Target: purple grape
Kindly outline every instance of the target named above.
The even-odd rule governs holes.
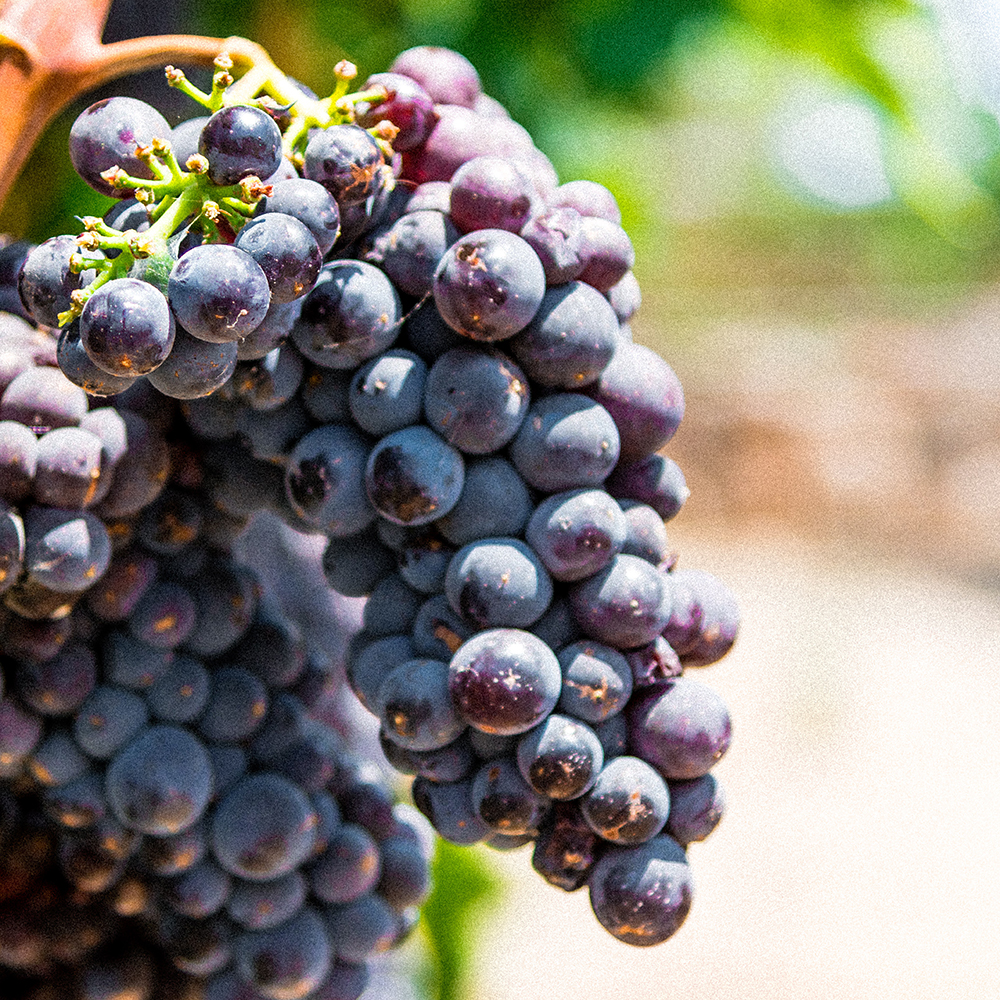
[[[80,318],[80,338],[86,352],[97,366],[112,375],[129,378],[147,374],[159,366],[168,356],[173,345],[175,329],[172,313],[163,294],[151,284],[131,278],[122,278],[102,285],[87,301]]]
[[[601,292],[608,292],[634,267],[635,255],[631,241],[621,226],[605,219],[584,215],[580,228],[580,259],[583,266],[578,276],[579,280],[591,285]]]
[[[378,846],[372,836],[361,826],[351,823],[345,823],[332,833],[326,849],[309,867],[307,876],[311,893],[326,904],[342,904],[361,897],[372,889],[378,882],[381,872],[381,860]]]
[[[664,828],[670,808],[670,795],[666,783],[653,767],[639,758],[625,755],[612,758],[604,767],[591,788],[581,803],[581,811],[586,821],[599,836],[614,843],[636,845],[650,840]]]
[[[590,727],[576,719],[554,713],[520,739],[516,753],[517,765],[523,777],[536,792],[551,799],[568,800],[584,795],[594,784],[603,766],[604,756],[600,741]]]
[[[614,285],[605,293],[619,321],[624,323],[631,319],[638,310],[641,304],[641,291],[634,273],[630,270]]]
[[[643,345],[619,342],[614,355],[595,383],[585,391],[611,413],[619,430],[621,441],[621,464],[626,465],[644,458],[659,450],[673,437],[684,414],[684,398],[680,382],[670,366],[656,353]]]
[[[148,179],[154,177],[148,166],[136,156],[137,146],[149,146],[154,138],[168,140],[171,135],[170,126],[160,113],[149,104],[131,97],[116,96],[101,100],[91,105],[78,116],[70,130],[69,143],[70,158],[76,171],[90,187],[102,194],[116,198],[128,197],[129,191],[111,187],[100,175],[112,167],[119,167],[132,176]]]
[[[669,783],[671,806],[665,831],[686,848],[690,843],[706,839],[718,825],[725,810],[725,797],[721,786],[713,774],[706,774],[699,778],[687,781],[675,781]]]
[[[561,674],[556,656],[548,646],[530,633],[516,629],[500,628],[478,633],[460,647],[450,662],[450,687],[455,707],[471,726],[488,734],[511,735],[526,732],[549,715],[557,703],[561,688]]]
[[[457,348],[441,355],[434,363],[429,372],[424,393],[424,407],[427,423],[451,444],[464,453],[484,454],[498,450],[514,437],[525,418],[530,401],[528,380],[517,365],[501,353],[487,353],[469,348]]]
[[[455,547],[447,544],[435,533],[429,533],[417,538],[398,554],[398,567],[400,576],[415,589],[427,595],[437,594],[444,591],[447,568],[456,551]]]
[[[451,187],[450,181],[429,181],[414,187],[406,208],[407,213],[419,211],[432,210],[448,215],[450,211]]]
[[[458,501],[464,480],[464,465],[460,453],[445,442],[426,426],[414,425],[383,437],[370,452],[365,472],[365,482],[368,498],[378,512],[395,524],[412,525],[426,524],[448,513]]]
[[[245,982],[253,984],[265,997],[281,1000],[310,996],[326,977],[333,960],[331,938],[319,913],[313,907],[305,907],[280,926],[241,933],[234,942],[234,960],[236,969]]]
[[[303,876],[296,870],[282,877],[264,882],[254,882],[236,878],[232,878],[232,888],[225,903],[228,915],[239,925],[248,930],[262,930],[280,925],[298,912],[306,899],[307,887]]]
[[[395,349],[385,351],[362,366],[352,377],[348,398],[351,415],[361,429],[376,436],[384,435],[418,422],[422,416],[424,389],[427,378],[427,367],[419,357],[408,351]]]
[[[680,510],[690,493],[681,469],[672,459],[657,453],[630,464],[620,464],[606,480],[605,487],[610,494],[622,500],[632,500],[650,506],[663,521],[671,520]]]
[[[209,672],[200,662],[185,656],[177,656],[167,672],[156,678],[146,692],[146,702],[152,716],[164,723],[189,723],[199,718],[208,703],[211,691],[211,681]],[[217,780],[216,795],[220,791]]]
[[[338,593],[348,597],[366,597],[383,578],[393,573],[397,566],[396,555],[380,542],[375,531],[370,527],[361,532],[343,537],[330,537],[322,556],[322,568],[328,586]]]
[[[365,92],[379,85],[386,90],[386,99],[377,103],[362,101],[355,104],[356,123],[368,130],[383,121],[390,121],[399,131],[392,141],[393,149],[401,152],[418,147],[428,135],[436,120],[434,101],[424,88],[412,77],[395,72],[371,74],[360,89]]]
[[[599,723],[622,710],[632,694],[633,682],[632,673],[626,658],[615,649],[595,642],[578,641],[562,649],[558,655],[563,677],[561,693],[558,706],[562,712],[590,723]]]
[[[210,761],[203,745],[186,730],[172,726],[150,726],[115,756],[107,767],[105,783],[109,803],[117,818],[129,828],[158,836],[176,833],[194,824],[203,813],[211,794],[212,772]]]
[[[101,461],[101,442],[95,435],[78,427],[55,428],[42,435],[38,442],[36,474],[33,489],[34,498],[40,503],[70,510],[81,509],[93,503],[102,474]],[[110,476],[110,469],[104,473]]]
[[[88,512],[35,506],[25,513],[25,569],[32,580],[57,593],[68,594],[83,591],[96,582],[108,567],[111,555],[111,544],[107,529],[100,519]]]
[[[438,531],[453,545],[462,546],[486,537],[519,536],[524,530],[533,509],[532,499],[527,486],[509,461],[497,455],[466,458],[464,485],[458,501],[449,513],[435,522]]]
[[[347,962],[359,963],[392,947],[399,933],[399,918],[379,895],[371,893],[359,899],[341,906],[331,907],[325,911],[326,924],[331,939],[337,942],[337,953],[339,958]]]
[[[507,835],[535,835],[549,808],[547,799],[529,785],[511,758],[500,758],[484,763],[472,780],[472,806],[481,819],[495,832]]]
[[[179,164],[183,167],[191,156],[199,152],[199,141],[202,130],[210,119],[210,115],[200,115],[178,123],[171,130],[170,138],[171,148]]]
[[[633,649],[652,642],[669,620],[671,602],[669,588],[655,568],[647,562],[635,556],[618,555],[601,572],[569,588],[568,597],[575,619],[584,632],[599,642],[622,649]]]
[[[436,750],[452,742],[465,728],[465,723],[454,710],[449,693],[449,668],[447,663],[431,659],[410,659],[393,667],[379,686],[374,706],[386,737],[405,749],[417,751]]]
[[[490,828],[479,816],[472,805],[472,779],[465,779],[454,782],[434,782],[418,775],[410,788],[415,806],[425,815],[441,838],[451,843],[463,846],[474,844],[486,838],[491,832]]]
[[[677,652],[684,666],[700,667],[715,663],[729,652],[735,641],[740,623],[740,613],[736,599],[728,587],[714,576],[704,571],[690,569],[677,571],[667,577],[672,590],[679,588],[692,593],[694,602],[694,627],[681,639],[673,620],[667,625],[664,634],[666,638],[676,637],[678,641]],[[682,597],[685,606],[692,606]]]
[[[358,260],[340,260],[327,265],[321,273],[318,283],[303,300],[300,318],[293,328],[292,337],[297,347],[306,358],[323,368],[352,369],[388,348],[398,336],[402,313],[398,293],[386,275],[373,265]]]
[[[598,486],[606,479],[618,460],[619,450],[618,431],[609,413],[600,405],[582,395],[573,393],[559,393],[541,399],[533,405],[510,446],[509,455],[516,468],[529,484],[547,492],[557,492],[582,487]]]
[[[416,46],[396,55],[389,72],[406,76],[416,81],[435,102],[472,107],[481,92],[478,72],[469,60],[454,50],[436,46]]]
[[[434,299],[441,316],[457,332],[474,340],[491,342],[511,337],[526,326],[536,313],[545,291],[545,277],[541,262],[528,244],[517,235],[498,229],[487,229],[470,233],[452,245],[441,259],[434,280]]]
[[[92,651],[81,645],[73,644],[63,649],[52,659],[45,663],[19,665],[15,679],[18,695],[27,707],[45,716],[67,716],[77,711],[84,700],[97,684],[97,662]]]
[[[548,209],[531,217],[520,230],[520,235],[535,251],[543,266],[548,287],[564,284],[577,278],[583,267],[581,259],[581,214],[569,206]]]
[[[432,290],[436,268],[449,247],[459,238],[459,232],[446,215],[436,211],[409,211],[389,226],[382,228],[373,235],[370,248],[364,255],[365,259],[380,266],[400,291],[415,297],[421,297]]]
[[[345,207],[362,203],[379,194],[384,186],[384,156],[374,138],[361,126],[348,124],[334,126],[315,133],[307,145],[303,170],[304,176],[323,185],[335,199],[343,215]]]
[[[604,490],[574,490],[549,496],[536,509],[526,527],[525,537],[554,579],[564,582],[583,580],[597,572],[622,550],[627,534],[627,522],[619,505]]]
[[[340,213],[336,200],[324,186],[315,181],[304,178],[295,177],[274,184],[271,194],[262,199],[257,209],[257,216],[270,213],[282,213],[296,218],[307,227],[315,238],[321,254],[325,256],[333,246],[340,232]]]
[[[290,345],[275,348],[263,357],[252,361],[239,362],[233,375],[232,389],[237,401],[247,404],[253,411],[273,411],[289,402],[295,395],[304,375],[304,366],[300,355]]]
[[[57,427],[77,426],[87,411],[88,405],[86,392],[71,382],[58,369],[47,367],[37,367],[25,371],[15,377],[0,396],[0,421],[13,421],[23,424],[40,434]]]
[[[22,500],[30,494],[37,465],[38,439],[29,427],[18,421],[12,420],[0,421],[0,497],[14,504]]]
[[[731,741],[731,724],[729,714],[720,696],[706,685],[683,676],[670,679],[633,702],[627,709],[630,743],[634,752],[648,762],[669,780],[687,780],[697,778],[706,773],[725,753]]]
[[[208,176],[212,183],[225,186],[232,185],[251,175],[263,180],[275,173],[281,164],[282,154],[281,134],[274,120],[264,110],[244,105],[234,105],[217,110],[202,128],[198,141],[198,152],[208,160]]]
[[[270,290],[270,304],[287,303],[304,295],[315,285],[322,265],[322,256],[315,238],[305,224],[292,216],[270,211],[247,222],[238,234],[234,245],[249,254],[260,266],[266,277]]]
[[[173,348],[166,361],[148,376],[149,382],[162,394],[176,399],[189,400],[207,396],[229,381],[237,366],[237,345],[233,342],[209,342],[203,338],[190,335],[183,327],[176,328]]]
[[[223,244],[205,244],[193,248],[179,258],[170,273],[168,295],[170,305],[182,327],[194,337],[212,343],[220,344],[234,342],[252,332],[264,319],[270,303],[270,291],[267,277],[257,262],[246,252],[234,246]]]
[[[61,235],[52,238],[35,247],[27,254],[18,277],[18,292],[25,310],[36,322],[55,328],[59,326],[59,314],[71,308],[71,293],[83,286],[83,276],[70,270],[70,257],[81,250],[74,236]]]
[[[619,341],[617,320],[608,301],[589,285],[575,281],[548,290],[532,320],[511,342],[511,350],[532,380],[548,387],[572,390],[595,382],[611,361]]]
[[[621,552],[637,556],[655,565],[670,561],[671,551],[663,519],[652,507],[635,500],[620,500],[619,505],[625,516],[627,527],[626,539]]]
[[[339,537],[351,535],[365,528],[374,520],[376,513],[365,493],[365,467],[369,457],[369,444],[358,432],[347,426],[332,424],[311,431],[297,443],[288,458],[285,483],[288,499],[298,515],[318,531]]]
[[[473,634],[473,630],[458,613],[453,610],[444,594],[432,596],[422,604],[412,625],[412,645],[417,655],[445,659],[450,659],[462,644]]]
[[[577,890],[585,885],[590,872],[607,847],[607,842],[597,836],[583,818],[577,801],[556,802],[552,812],[543,825],[536,840],[531,865],[546,881],[568,892]]]
[[[569,181],[558,187],[549,199],[549,203],[554,207],[570,207],[579,212],[581,216],[601,218],[616,224],[621,224],[621,213],[614,195],[604,186],[596,182],[588,180]]]
[[[516,538],[487,538],[470,543],[458,551],[449,563],[444,588],[451,606],[465,621],[478,628],[527,628],[544,613],[552,598],[552,582],[540,560],[529,546]]]
[[[451,179],[450,215],[459,230],[466,233],[486,229],[501,229],[518,234],[532,213],[534,189],[528,177],[516,167],[515,162],[495,156],[478,156],[461,165]]]
[[[589,883],[592,908],[603,927],[619,940],[635,946],[651,946],[664,941],[679,929],[690,909],[693,892],[691,873],[683,849],[669,836],[661,835],[637,847],[612,847],[600,859],[590,874]]]
[[[87,395],[102,397],[116,395],[129,389],[137,382],[137,378],[111,375],[97,366],[86,352],[80,337],[80,322],[73,322],[63,329],[58,339],[57,356],[60,371],[70,382],[84,390]]]

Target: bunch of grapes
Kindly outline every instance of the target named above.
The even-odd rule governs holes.
[[[170,67],[166,77],[210,112],[172,128],[146,103],[120,96],[90,106],[72,126],[69,155],[84,181],[117,200],[103,218],[84,218],[84,233],[5,249],[0,274],[17,274],[0,327],[0,586],[4,690],[0,702],[0,842],[12,845],[0,890],[0,984],[64,975],[83,1000],[105,995],[94,982],[138,983],[136,996],[199,994],[211,1000],[345,1000],[363,992],[369,958],[404,939],[429,888],[430,827],[449,842],[512,849],[531,843],[533,868],[564,891],[588,887],[595,916],[619,940],[642,946],[666,940],[685,920],[693,893],[686,849],[712,832],[723,812],[723,792],[710,770],[730,745],[730,718],[719,696],[689,673],[727,654],[740,622],[733,594],[710,574],[678,567],[665,528],[689,493],[679,467],[661,453],[683,418],[683,391],[670,365],[631,337],[629,322],[640,304],[633,249],[612,193],[593,181],[560,181],[526,131],[481,90],[476,70],[457,52],[421,46],[349,94],[355,67],[338,63],[335,92],[321,100],[268,64],[235,79],[223,54],[207,93]],[[326,540],[321,570],[331,591],[368,600],[343,662],[347,687],[376,721],[384,760],[412,780],[413,807],[394,804],[382,772],[344,738],[334,635],[309,642],[239,553],[249,525],[263,519]],[[15,934],[11,919],[32,898],[62,912],[99,912],[68,945],[44,916]]]

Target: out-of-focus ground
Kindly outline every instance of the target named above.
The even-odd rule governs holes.
[[[1000,435],[1000,352],[996,346],[1000,301],[988,295],[930,323],[848,327],[833,337],[772,325],[731,324],[698,346],[698,364],[680,372],[689,400],[685,423],[667,450],[684,468],[693,496],[669,529],[682,563],[714,571],[738,593],[745,615],[741,635],[731,656],[697,674],[726,697],[734,719],[734,745],[716,770],[728,791],[728,814],[711,838],[690,848],[697,893],[690,917],[674,939],[653,949],[634,949],[612,940],[591,917],[586,891],[566,895],[531,872],[529,850],[489,857],[511,882],[504,904],[489,916],[477,953],[476,1000],[658,998],[871,1000],[962,1000],[1000,996],[1000,741]]]

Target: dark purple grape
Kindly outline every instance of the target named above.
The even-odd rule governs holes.
[[[731,724],[729,714],[721,697],[706,685],[683,676],[674,678],[652,689],[631,704],[627,711],[630,743],[634,753],[646,760],[668,780],[687,780],[697,778],[706,773],[725,753],[731,741]]]
[[[599,836],[614,843],[636,845],[650,840],[664,828],[670,808],[670,796],[666,783],[653,767],[638,757],[624,755],[615,757],[604,766],[593,785],[581,802],[581,811],[586,821]]]
[[[379,541],[376,533],[371,527],[357,534],[343,537],[330,537],[322,557],[323,572],[329,587],[343,596],[354,597],[367,596],[383,578],[393,573],[396,568],[396,555]]]
[[[322,255],[315,239],[308,227],[297,218],[283,213],[269,212],[248,221],[236,236],[235,246],[249,254],[260,266],[266,277],[271,293],[270,304],[290,302],[308,293],[316,283],[322,264]]]
[[[561,674],[556,656],[548,646],[530,633],[510,628],[499,628],[478,633],[461,646],[450,662],[450,687],[455,707],[471,726],[484,732],[503,735],[514,735],[525,732],[543,720],[555,708],[561,689]]]
[[[284,345],[301,313],[301,300],[297,299],[286,303],[272,301],[264,318],[254,330],[237,342],[239,361],[249,361],[261,359],[275,349]]]
[[[464,465],[461,454],[424,425],[414,425],[388,435],[379,441],[369,455],[365,472],[365,485],[369,501],[379,513],[396,524],[409,525],[426,524],[448,513],[457,502],[462,489],[464,478]]]
[[[652,565],[635,556],[619,555],[606,567],[595,575],[570,588],[568,597],[575,619],[585,633],[600,642],[622,649],[633,649],[653,641],[670,618],[670,592],[661,575]]]
[[[180,257],[171,270],[167,297],[180,325],[195,338],[215,344],[232,343],[249,334],[263,321],[270,303],[270,292],[267,276],[251,255],[234,246],[223,244],[205,244],[192,248]]]
[[[521,237],[501,229],[486,229],[470,233],[452,245],[440,260],[434,279],[434,299],[441,316],[457,332],[474,340],[491,342],[509,338],[525,327],[536,313],[545,291],[544,271],[536,254]]]
[[[210,673],[202,664],[187,656],[176,656],[167,672],[156,678],[146,692],[146,704],[152,716],[165,723],[191,723],[200,716],[208,702],[211,689]]]
[[[241,933],[234,942],[234,960],[236,969],[245,982],[253,984],[265,997],[281,1000],[310,996],[326,977],[333,960],[331,938],[319,913],[311,907],[305,907],[280,926]]]
[[[362,127],[348,124],[335,126],[314,133],[306,148],[303,169],[304,176],[323,185],[335,199],[342,212],[345,207],[365,202],[380,192],[384,184],[384,157],[375,139]]]
[[[580,258],[581,238],[581,214],[569,206],[549,209],[530,218],[520,230],[520,235],[535,251],[543,267],[547,284],[550,288],[575,280],[583,269],[583,263]]]
[[[310,855],[315,836],[315,816],[308,798],[298,787],[278,774],[260,772],[244,778],[217,805],[211,823],[211,843],[216,859],[231,874],[253,881],[267,881],[289,873]]]
[[[390,225],[381,227],[371,238],[371,248],[363,254],[365,259],[380,266],[400,291],[419,298],[432,291],[436,269],[447,250],[459,237],[459,232],[448,217],[437,211],[409,211]]]
[[[591,788],[603,766],[604,756],[600,741],[592,729],[578,720],[554,713],[522,737],[518,743],[516,757],[520,773],[536,792],[551,799],[566,800],[579,797]]]
[[[419,357],[409,351],[393,349],[385,351],[362,366],[352,377],[348,398],[351,415],[361,429],[372,435],[382,436],[420,421],[423,407],[424,389],[427,378],[427,367]]]
[[[605,407],[615,420],[621,439],[621,462],[623,466],[641,459],[657,451],[673,437],[684,414],[683,392],[674,370],[658,355],[646,346],[619,341],[613,357],[594,385],[586,393]]]
[[[65,328],[59,336],[57,354],[59,368],[68,380],[85,391],[87,395],[101,397],[116,395],[132,387],[139,379],[131,377],[122,377],[109,374],[95,364],[85,350],[80,337],[79,322],[74,322]]]
[[[467,778],[456,782],[435,782],[419,776],[412,783],[411,792],[414,803],[430,822],[439,836],[451,843],[464,846],[476,843],[486,838],[492,831],[478,815],[472,805],[472,780]]]
[[[324,368],[352,369],[388,348],[398,336],[401,319],[401,309],[398,293],[386,275],[373,265],[358,260],[339,260],[327,265],[322,272],[316,286],[303,300],[299,319],[293,328],[292,337],[296,345],[307,359]]]
[[[625,655],[630,669],[634,688],[655,686],[666,680],[680,675],[683,671],[681,661],[669,643],[660,635],[649,644],[630,651]]]
[[[338,537],[350,536],[364,529],[374,520],[376,513],[365,493],[365,467],[369,457],[369,444],[358,432],[347,426],[331,424],[311,431],[297,443],[289,456],[286,472],[286,488],[288,499],[298,515],[319,531]]]
[[[521,534],[532,512],[532,500],[527,486],[509,461],[497,455],[466,458],[464,485],[458,501],[449,513],[434,523],[441,534],[454,545],[461,546],[485,537],[517,536]]]
[[[44,663],[19,665],[15,678],[18,695],[27,707],[45,716],[65,716],[76,712],[85,699],[95,687],[97,679],[97,663],[93,652],[82,645],[75,644],[65,647],[52,659]]]
[[[559,652],[558,657],[563,677],[562,690],[558,704],[562,712],[591,723],[599,723],[623,709],[631,696],[633,687],[632,673],[626,658],[613,648],[595,642],[579,641],[567,646]]]
[[[464,453],[484,454],[498,450],[514,438],[528,411],[530,396],[529,384],[523,372],[507,357],[499,353],[487,353],[462,346],[442,354],[434,363],[429,372],[424,393],[424,407],[427,423],[451,444]]]
[[[230,892],[225,904],[229,916],[242,927],[248,930],[263,930],[280,925],[300,911],[307,895],[307,887],[303,876],[296,870],[282,877],[264,882],[255,882],[233,878]]]
[[[650,506],[665,521],[672,519],[680,510],[690,493],[681,468],[671,459],[657,453],[630,464],[620,464],[607,479],[605,487],[611,495],[624,500],[633,500]]]
[[[504,757],[485,762],[472,779],[472,806],[481,819],[495,832],[507,835],[535,835],[549,808],[549,801],[529,785],[511,758]]]
[[[86,352],[97,366],[112,375],[129,378],[147,374],[159,366],[169,355],[174,342],[175,326],[166,298],[158,289],[144,281],[126,277],[105,283],[87,301],[80,318],[80,338]]]
[[[525,537],[554,579],[566,582],[581,580],[599,571],[623,549],[627,531],[627,522],[619,505],[604,490],[575,490],[555,494],[545,499],[536,509],[527,525]]]
[[[405,211],[410,212],[432,210],[447,215],[450,211],[451,184],[446,181],[431,181],[414,186]]]
[[[695,628],[679,641],[676,650],[684,666],[705,666],[716,662],[728,653],[735,641],[740,623],[740,612],[735,596],[719,579],[703,570],[678,570],[667,577],[671,590],[681,588],[691,593],[695,603]],[[668,641],[678,633],[672,620],[666,627],[664,634]]]
[[[257,210],[257,216],[270,213],[282,213],[298,219],[311,231],[322,255],[327,254],[334,244],[340,232],[340,213],[335,199],[323,185],[307,178],[294,177],[274,184],[271,194],[262,199]]]
[[[25,710],[9,697],[2,697],[0,701],[0,777],[16,775],[22,762],[34,749],[40,740],[43,730],[42,721],[35,715]]]
[[[436,750],[452,742],[465,729],[465,722],[457,714],[452,704],[449,691],[449,668],[446,662],[429,659],[411,659],[397,665],[390,670],[378,688],[374,707],[387,737],[406,749],[417,751]]]
[[[149,104],[131,97],[117,96],[101,100],[91,105],[78,116],[70,130],[69,143],[70,158],[77,172],[89,186],[104,195],[117,198],[126,197],[129,191],[114,188],[101,177],[102,172],[114,167],[119,167],[132,176],[151,180],[153,176],[147,164],[137,157],[136,150],[138,146],[149,146],[154,138],[169,140],[171,133],[170,126],[160,113]]]
[[[475,230],[500,229],[518,233],[532,214],[534,189],[528,176],[520,170],[514,161],[495,156],[478,156],[462,164],[451,178],[450,214],[453,221],[460,231],[467,233]]]
[[[548,290],[532,320],[511,342],[511,350],[532,380],[548,387],[575,390],[596,381],[612,359],[619,341],[617,320],[609,303],[600,293],[585,283],[574,281]]]
[[[211,342],[192,336],[184,328],[177,328],[173,348],[167,360],[148,376],[149,382],[161,393],[172,398],[188,400],[209,395],[229,380],[237,367],[237,345],[232,342]]]
[[[619,458],[619,434],[611,416],[603,407],[582,395],[574,393],[559,393],[539,399],[531,408],[510,446],[509,455],[516,468],[529,484],[547,492],[557,492],[582,487],[598,486],[606,479]]]
[[[691,873],[683,849],[665,833],[638,847],[611,847],[594,868],[589,879],[591,905],[602,926],[618,939],[634,946],[651,946],[664,941],[679,929],[690,909],[693,892]]]
[[[42,806],[47,817],[56,824],[67,829],[82,829],[92,826],[106,817],[108,810],[108,803],[101,778],[97,773],[88,772],[80,777],[63,785],[46,789],[42,796]]]
[[[570,607],[564,596],[557,596],[551,603],[547,611],[532,627],[532,632],[540,638],[554,650],[561,649],[581,637],[581,632],[573,617]]]
[[[458,613],[453,610],[444,594],[439,594],[428,599],[420,608],[412,626],[412,644],[417,655],[448,660],[473,633],[473,628]]]
[[[101,442],[96,436],[77,427],[55,428],[41,436],[38,443],[36,473],[33,488],[34,497],[40,503],[69,510],[81,509],[93,502],[101,475]]]
[[[208,701],[198,720],[198,732],[207,741],[225,743],[243,741],[254,733],[265,717],[268,705],[267,689],[261,680],[242,667],[222,667],[211,671],[211,690]]]
[[[317,423],[349,423],[351,419],[349,404],[350,385],[354,375],[353,371],[310,366],[306,370],[299,392],[300,397],[307,412]]]
[[[0,421],[16,421],[40,434],[57,427],[77,426],[87,411],[88,404],[86,391],[71,382],[59,369],[48,367],[38,367],[24,371],[15,377],[0,396]]]
[[[32,580],[57,593],[77,593],[90,587],[107,569],[111,555],[111,544],[107,529],[101,520],[89,512],[40,507],[31,507],[25,515],[25,568]]]
[[[391,65],[390,72],[408,77],[416,81],[435,102],[472,107],[481,92],[478,72],[468,59],[454,50],[437,46],[416,46],[398,54]]]
[[[399,934],[399,918],[384,900],[377,894],[371,893],[353,902],[328,908],[325,913],[327,927],[332,940],[337,942],[337,954],[343,960],[349,962],[359,962],[385,951],[393,946]]]
[[[583,266],[578,276],[579,280],[592,286],[602,293],[606,293],[620,281],[633,267],[635,260],[635,253],[630,239],[621,226],[605,219],[592,216],[584,216],[580,228],[580,259]]]
[[[415,539],[398,554],[398,569],[401,576],[415,589],[427,596],[444,592],[447,569],[456,549],[445,542],[435,533],[429,533]]]
[[[70,270],[70,257],[81,250],[74,236],[60,235],[49,239],[34,248],[27,254],[18,277],[18,292],[24,308],[35,322],[54,328],[59,326],[59,314],[71,308],[71,293],[83,286],[83,276]]]
[[[180,166],[185,166],[190,157],[198,152],[199,141],[202,130],[209,120],[210,115],[200,115],[178,123],[171,128],[170,138],[171,148]]]
[[[412,588],[399,574],[390,574],[379,581],[371,591],[363,611],[363,627],[365,632],[374,637],[381,637],[403,634],[409,631],[426,596]]]
[[[186,730],[172,726],[150,726],[116,755],[107,767],[105,783],[109,803],[117,818],[129,828],[158,836],[176,833],[194,824],[200,818],[210,798],[212,782],[211,765],[203,744]]]
[[[409,347],[430,364],[447,351],[456,348],[468,346],[467,340],[445,323],[437,309],[430,303],[416,306],[407,316],[404,328]]]
[[[706,839],[720,822],[725,809],[725,797],[721,786],[713,774],[707,774],[694,780],[669,782],[671,801],[670,813],[665,831],[686,848],[690,843]]]
[[[18,421],[6,420],[0,422],[0,497],[14,504],[22,500],[30,494],[37,465],[38,438],[29,427]]]
[[[105,622],[121,621],[128,617],[135,605],[153,581],[157,572],[156,562],[151,556],[137,549],[132,549],[115,556],[102,578],[87,593],[87,604],[92,613]]]
[[[354,963],[338,960],[333,962],[325,980],[311,996],[309,1000],[358,1000],[367,988],[371,977],[371,971],[367,962]]]
[[[619,505],[625,516],[627,527],[626,541],[622,549],[623,553],[640,557],[655,565],[667,562],[671,559],[671,551],[663,519],[652,507],[634,500],[620,500]]]
[[[258,412],[275,410],[289,402],[295,395],[304,375],[304,366],[301,357],[295,349],[289,345],[275,348],[263,357],[250,361],[243,361],[238,364],[232,378],[232,391],[236,399]]]
[[[126,428],[128,449],[115,468],[115,475],[111,488],[96,510],[104,519],[131,517],[152,502],[164,489],[171,467],[171,456],[163,436],[150,422],[130,410],[122,409],[120,413]]]
[[[381,864],[379,848],[372,836],[359,825],[349,823],[341,826],[331,834],[326,850],[309,866],[307,877],[310,889],[314,896],[328,904],[342,904],[361,897],[377,885],[381,872]]]
[[[163,896],[166,903],[173,911],[187,917],[202,919],[218,912],[225,904],[229,896],[233,881],[229,875],[210,859],[204,859],[167,883]]]
[[[388,837],[379,844],[382,861],[382,872],[377,888],[378,893],[396,912],[423,903],[430,891],[431,884],[428,860],[419,841],[409,832]]]
[[[568,892],[577,890],[585,885],[590,872],[597,860],[604,852],[607,844],[593,832],[581,815],[578,801],[556,802],[552,811],[543,824],[535,843],[532,859],[532,866],[546,881]]]
[[[641,304],[641,291],[634,273],[630,270],[614,285],[605,293],[617,317],[622,324],[628,322],[638,310]]]
[[[217,110],[202,128],[198,141],[198,152],[208,160],[208,176],[212,183],[225,186],[236,184],[242,179],[252,175],[264,180],[276,172],[281,164],[282,154],[281,134],[272,117],[260,109],[244,105],[234,105]]]
[[[437,749],[422,751],[405,749],[386,735],[383,729],[379,731],[379,742],[383,753],[392,767],[403,774],[420,775],[436,782],[458,781],[469,776],[478,763],[468,738],[464,733],[450,743]]]
[[[379,86],[385,89],[386,99],[379,102],[360,101],[355,104],[356,123],[363,128],[371,129],[384,120],[392,123],[399,131],[392,141],[393,149],[400,152],[418,147],[428,135],[436,120],[433,100],[423,87],[411,77],[395,72],[371,74],[360,89],[364,92]]]
[[[489,538],[473,542],[461,548],[449,563],[444,588],[451,606],[465,621],[478,628],[526,628],[542,616],[552,597],[552,581],[533,549],[516,538]]]
[[[130,740],[147,726],[148,715],[144,700],[136,694],[116,686],[100,685],[93,690],[82,703],[73,724],[74,738],[82,750],[94,759],[108,760]]]
[[[616,224],[621,224],[621,213],[614,195],[604,186],[596,182],[588,180],[576,180],[560,185],[552,194],[549,200],[551,205],[558,207],[564,206],[573,208],[583,216],[601,218]]]

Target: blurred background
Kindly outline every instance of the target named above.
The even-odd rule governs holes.
[[[995,0],[687,0],[539,0],[291,0],[286,4],[114,0],[106,39],[175,31],[246,35],[261,42],[284,69],[322,94],[331,90],[333,65],[344,56],[358,64],[362,80],[412,44],[454,46],[477,65],[486,91],[504,102],[566,179],[597,179],[615,192],[634,243],[644,301],[633,332],[671,361],[685,386],[688,415],[667,451],[683,468],[693,495],[669,529],[682,564],[716,572],[739,595],[745,619],[738,647],[704,677],[729,700],[737,735],[718,771],[729,796],[729,813],[711,839],[690,849],[698,891],[688,922],[672,941],[651,950],[634,950],[609,938],[591,917],[585,893],[561,894],[530,871],[530,852],[442,851],[430,920],[372,994],[488,1000],[695,997],[951,1000],[1000,996],[1000,747],[1000,290],[1000,4]],[[0,217],[0,231],[32,239],[78,230],[72,217],[102,211],[101,199],[72,178],[64,150],[69,125],[82,103],[51,127]],[[127,84],[177,118],[189,115],[155,73]]]

